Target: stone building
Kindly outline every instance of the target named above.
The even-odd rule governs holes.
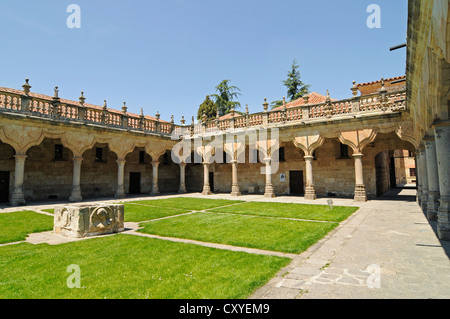
[[[27,79],[21,90],[0,87],[0,200],[16,206],[34,200],[60,199],[75,202],[88,198],[111,197],[122,198],[130,194],[147,194],[201,192],[205,195],[222,192],[238,196],[244,193],[261,193],[268,197],[291,194],[313,201],[318,196],[333,196],[352,197],[356,202],[378,197],[399,183],[396,179],[396,153],[416,155],[417,166],[418,200],[431,219],[438,219],[440,238],[449,238],[448,208],[449,188],[449,125],[448,8],[445,1],[409,1],[409,14],[407,75],[349,86],[350,98],[341,100],[332,99],[329,93],[322,95],[315,92],[270,111],[265,99],[261,112],[238,114],[233,110],[224,117],[187,124],[183,117],[180,124],[162,120],[159,115],[150,116],[128,113],[126,104],[119,110],[88,104],[82,92],[78,102],[60,98],[56,87],[53,96],[34,93]]]

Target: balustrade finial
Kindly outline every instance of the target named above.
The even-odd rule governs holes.
[[[383,93],[387,92],[386,88],[385,87],[385,83],[384,78],[381,78],[381,87],[380,92]]]
[[[127,113],[127,109],[126,102],[123,102],[122,110],[125,115]]]
[[[140,111],[140,117],[143,118],[144,116],[143,108],[141,108]]]
[[[81,95],[79,98],[79,101],[81,106],[85,106],[84,105],[86,98],[84,97],[84,93],[82,90]]]
[[[27,79],[29,78],[25,79],[25,83],[22,87],[25,94],[28,95],[30,91],[31,85],[29,85],[29,79]]]
[[[157,113],[156,112],[155,116],[158,121],[160,119],[160,115],[158,110]]]
[[[263,106],[265,112],[266,110],[267,112],[268,108],[269,103],[267,103],[267,98],[264,98],[264,101]]]
[[[169,123],[174,124],[174,115],[171,115],[171,122]]]
[[[184,115],[182,115],[181,121],[180,121],[182,125],[185,125],[185,122]]]
[[[106,110],[107,108],[107,102],[105,99],[103,105],[103,110]]]
[[[245,112],[248,116],[249,112],[248,103],[247,105],[246,103],[246,110]]]
[[[54,92],[54,96],[53,99],[59,99],[59,91],[58,86],[55,86]]]
[[[351,90],[354,98],[355,97],[356,97],[358,93],[358,88],[356,84],[356,81],[354,81],[352,82],[353,86],[352,85]]]

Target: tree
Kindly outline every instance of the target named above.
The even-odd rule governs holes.
[[[211,94],[215,99],[215,103],[219,110],[219,116],[222,116],[230,112],[231,108],[231,105],[234,105],[236,107],[240,107],[240,103],[236,101],[232,101],[240,94],[240,89],[235,86],[229,86],[230,80],[223,80],[215,89],[218,94]]]
[[[295,100],[309,93],[309,89],[310,85],[306,85],[301,81],[301,77],[299,67],[294,59],[290,70],[287,75],[289,77],[283,82],[287,89],[287,95],[290,100],[291,101]]]
[[[204,101],[199,107],[198,112],[197,119],[201,121],[203,114],[206,114],[208,120],[211,119],[215,118],[217,113],[217,107],[213,100],[210,99],[209,95],[207,95]]]

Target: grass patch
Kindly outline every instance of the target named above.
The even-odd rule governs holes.
[[[234,206],[210,209],[211,211],[238,214],[242,214],[264,216],[276,217],[293,218],[325,221],[340,222],[346,219],[360,208],[354,207],[335,206],[331,209],[326,205],[312,205],[304,204],[282,203],[258,202],[247,202],[242,204]]]
[[[1,213],[0,216],[0,244],[25,240],[28,234],[36,232],[41,232],[53,230],[53,217],[46,215],[30,211],[19,211],[21,212]]]
[[[135,203],[162,207],[171,208],[186,209],[190,211],[195,210],[204,210],[237,203],[242,203],[242,201],[215,199],[192,198],[186,197],[173,197],[175,198],[158,199],[154,200],[134,201],[130,203]]]
[[[126,299],[201,299],[205,298],[220,299],[232,299],[247,298],[251,293],[264,284],[282,268],[289,263],[291,259],[228,251],[180,243],[176,243],[137,236],[119,234],[114,236],[102,237],[54,246],[23,244],[0,247],[0,299],[20,299],[101,299],[105,298]],[[68,289],[67,280],[71,273],[67,273],[67,266],[75,264],[80,267],[81,289]]]
[[[150,220],[165,217],[186,213],[190,211],[186,209],[170,208],[163,207],[145,206],[141,204],[124,203],[124,218],[126,222],[138,222]]]
[[[337,226],[339,223],[325,223],[301,221],[297,221],[256,216],[210,213],[192,213],[194,214],[180,216],[168,219],[154,221],[140,224],[143,228],[139,230],[140,232],[164,236],[191,239],[207,242],[226,244],[238,246],[290,253],[300,253],[304,251]]]
[[[42,211],[49,213],[54,214],[54,209],[43,209]]]

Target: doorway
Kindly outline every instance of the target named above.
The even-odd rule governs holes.
[[[209,179],[210,189],[213,194],[214,192],[214,172],[209,172]]]
[[[303,171],[289,171],[289,182],[290,194],[300,195],[304,195],[304,188],[303,175]]]
[[[9,200],[9,190],[10,176],[10,172],[8,171],[3,171],[1,172],[0,173],[0,202],[8,202]]]
[[[129,190],[129,194],[140,194],[141,192],[141,173],[139,172],[130,172],[130,179]]]

